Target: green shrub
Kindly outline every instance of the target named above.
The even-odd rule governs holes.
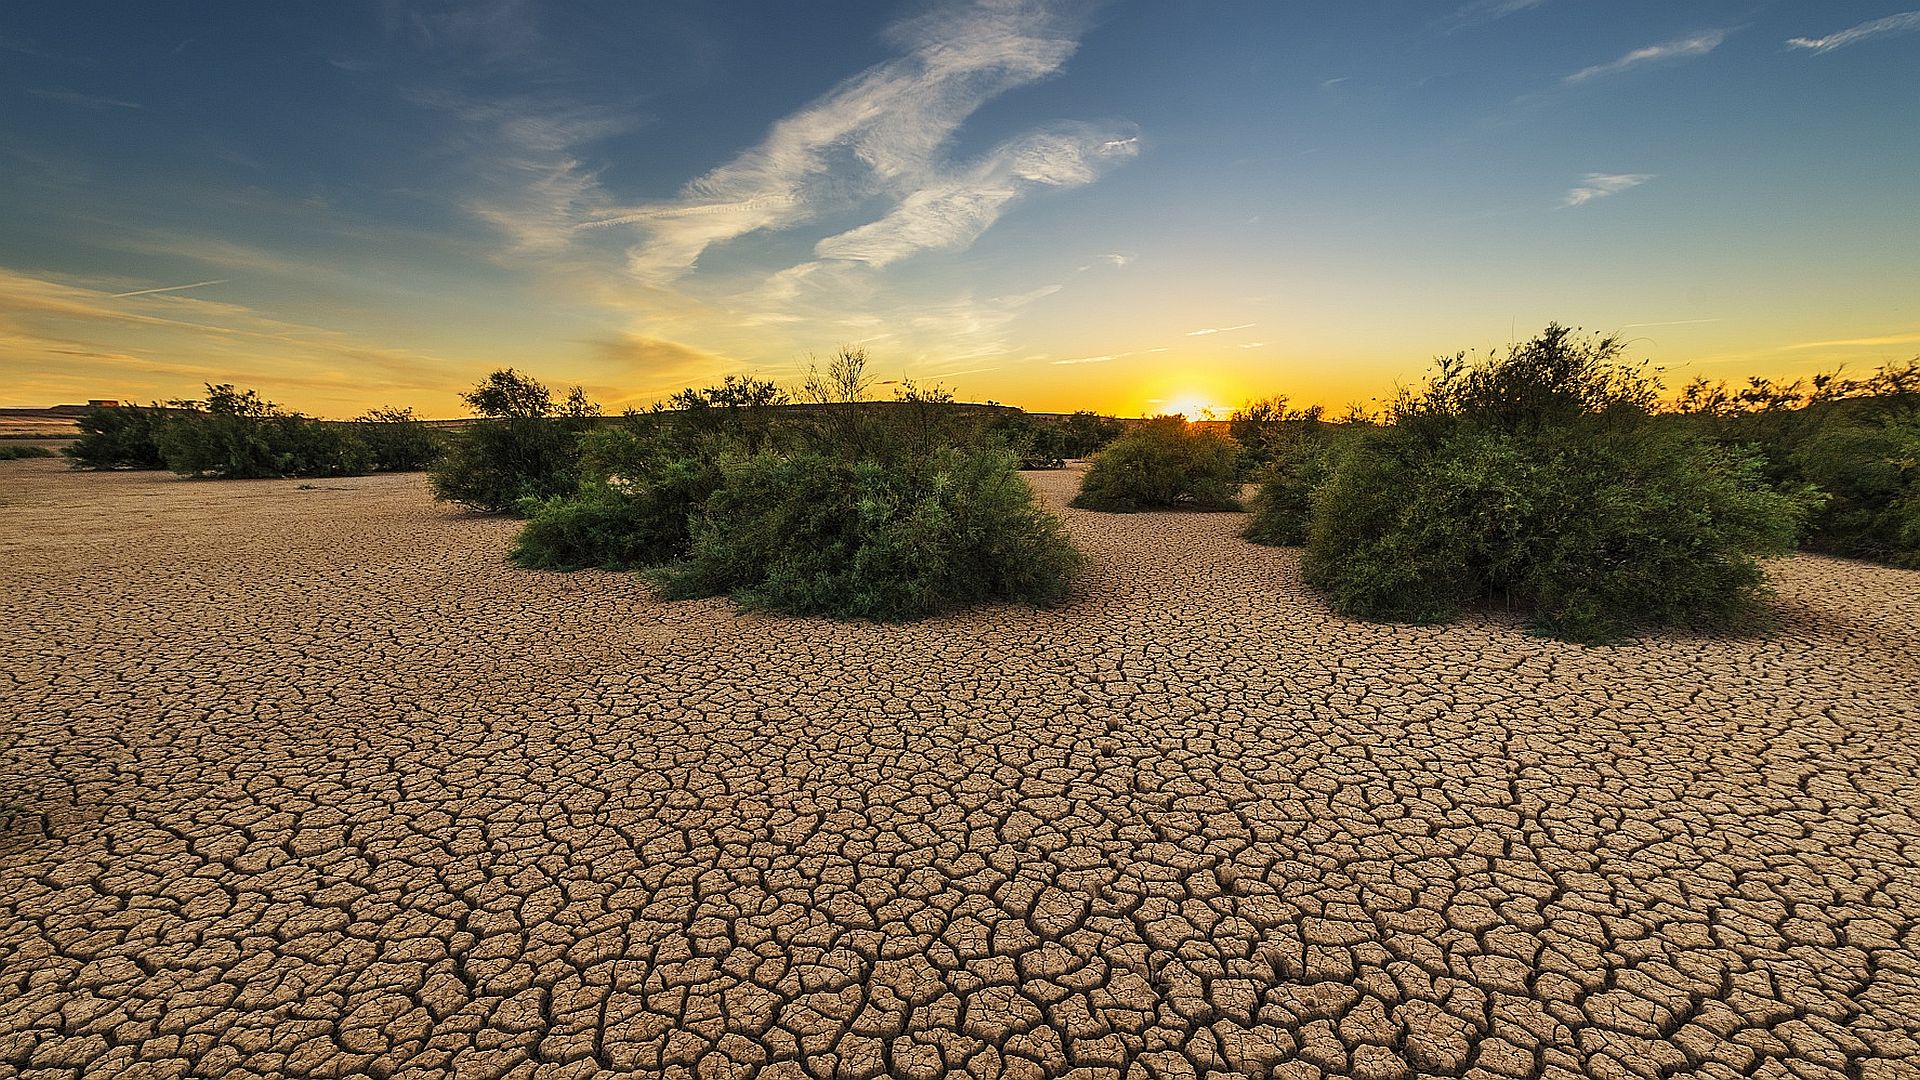
[[[1752,622],[1765,588],[1758,557],[1789,552],[1812,498],[1778,492],[1764,483],[1759,458],[1652,426],[1575,425],[1530,435],[1468,427],[1435,442],[1392,431],[1373,433],[1341,455],[1331,477],[1315,494],[1304,567],[1309,582],[1327,592],[1341,611],[1369,618],[1421,622],[1445,621],[1482,599],[1520,608],[1540,631],[1577,642],[1615,641],[1646,627],[1729,627]]]
[[[1227,434],[1239,449],[1238,469],[1240,478],[1248,479],[1260,472],[1278,455],[1293,451],[1303,428],[1318,428],[1325,411],[1318,405],[1299,410],[1290,409],[1286,395],[1276,395],[1268,398],[1252,401],[1234,410],[1229,417]]]
[[[1249,505],[1251,517],[1243,535],[1254,543],[1277,546],[1298,546],[1306,543],[1312,493],[1332,476],[1340,444],[1359,426],[1326,424],[1313,420],[1292,424],[1262,439],[1261,456],[1266,460],[1253,477],[1257,489]]]
[[[373,469],[377,471],[419,471],[427,468],[436,460],[442,449],[442,442],[428,425],[419,420],[412,409],[395,407],[372,410],[356,418],[354,432],[368,447]]]
[[[429,469],[429,483],[435,498],[494,513],[515,512],[576,492],[580,481],[581,436],[593,427],[599,411],[576,386],[564,405],[555,403],[545,385],[509,369],[498,370],[462,397],[483,418],[451,432],[441,454]]]
[[[1831,496],[1809,521],[1805,537],[1806,547],[1831,554],[1920,568],[1920,360],[1884,365],[1863,379],[1852,379],[1838,370],[1791,382],[1754,378],[1736,388],[1695,379],[1681,393],[1668,420],[1723,445],[1745,447],[1761,456],[1770,482],[1789,492],[1813,485]]]
[[[62,450],[76,468],[157,470],[168,467],[159,446],[159,435],[171,411],[156,404],[148,406],[92,407],[77,420],[82,436]]]
[[[913,619],[981,601],[1012,600],[1048,605],[1064,600],[1081,559],[1056,519],[1045,511],[1017,472],[1012,454],[999,449],[941,448],[918,460],[876,461],[815,452],[760,454],[723,463],[724,482],[693,520],[691,559],[660,576],[669,596],[729,595],[744,606],[796,613],[882,620]]]
[[[1831,496],[1809,527],[1808,545],[1816,550],[1848,557],[1871,559],[1911,568],[1920,568],[1920,416],[1868,422],[1843,419],[1825,424],[1792,453],[1789,459],[1798,476]]]
[[[1081,410],[1073,413],[1059,424],[1062,457],[1076,459],[1091,457],[1125,434],[1125,424],[1115,419],[1101,416],[1089,411]]]
[[[359,475],[372,470],[373,460],[369,448],[347,425],[322,421],[282,410],[252,390],[239,391],[231,384],[208,384],[205,401],[173,402],[177,408],[159,430],[158,445],[168,468],[185,477],[239,479]]]
[[[576,495],[550,499],[533,507],[509,557],[528,568],[568,571],[590,567],[612,570],[642,569],[685,558],[690,550],[690,519],[720,484],[722,477],[717,461],[696,457],[650,460],[642,470],[610,475],[588,484]]]
[[[46,447],[29,444],[12,444],[0,443],[0,460],[14,460],[36,458],[50,458],[55,456],[54,451]]]
[[[1308,582],[1327,592],[1338,610],[1367,618],[1427,622],[1450,619],[1475,602],[1498,602],[1525,611],[1538,631],[1578,642],[1615,641],[1647,627],[1739,627],[1757,616],[1766,583],[1758,558],[1787,552],[1818,496],[1806,488],[1781,490],[1767,484],[1759,455],[1713,444],[1690,432],[1652,421],[1646,411],[1658,384],[1620,361],[1621,344],[1608,338],[1582,340],[1553,325],[1540,338],[1476,365],[1448,359],[1423,393],[1403,395],[1390,428],[1361,432],[1336,453],[1331,473],[1312,493],[1304,568]]]
[[[1237,455],[1233,442],[1217,434],[1191,426],[1178,416],[1157,418],[1140,424],[1095,455],[1072,506],[1111,512],[1131,512],[1168,509],[1189,510],[1238,510]]]
[[[1067,454],[1067,435],[1060,425],[1039,420],[1022,412],[1014,412],[997,416],[985,426],[983,434],[988,438],[996,440],[1014,454],[1022,470],[1050,470],[1064,467]]]

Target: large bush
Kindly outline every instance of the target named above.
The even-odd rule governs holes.
[[[844,349],[825,373],[817,371],[800,390],[805,407],[776,423],[768,409],[784,399],[770,384],[748,378],[675,395],[667,406],[626,417],[584,438],[576,492],[539,503],[517,541],[512,558],[524,565],[549,569],[662,567],[657,577],[671,596],[727,595],[746,606],[845,617],[908,619],[983,600],[1010,599],[1049,604],[1063,598],[1081,558],[1014,469],[1016,459],[959,412],[945,391],[906,386],[893,402],[869,402],[864,355]]]
[[[599,411],[576,386],[564,404],[556,402],[544,385],[509,368],[496,371],[462,398],[481,418],[449,434],[443,451],[429,470],[429,483],[435,497],[487,512],[522,512],[548,500],[573,494],[578,489],[582,434],[591,428]]]
[[[1422,392],[1402,396],[1390,427],[1362,433],[1337,454],[1330,476],[1312,494],[1304,572],[1344,612],[1370,618],[1426,622],[1444,620],[1479,602],[1501,603],[1525,611],[1541,632],[1590,643],[1618,640],[1646,627],[1737,627],[1757,615],[1766,582],[1758,558],[1788,551],[1816,497],[1804,490],[1784,491],[1768,485],[1758,456],[1718,445],[1647,416],[1658,385],[1640,369],[1621,363],[1618,340],[1584,338],[1553,325],[1539,338],[1475,365],[1453,357]]]
[[[173,403],[180,408],[171,414],[159,431],[158,446],[168,468],[183,476],[241,479],[358,475],[372,470],[373,460],[369,448],[347,425],[327,422],[284,411],[252,390],[239,391],[231,384],[209,384],[205,401]]]
[[[1057,521],[1040,506],[1006,450],[986,448],[943,448],[916,460],[881,461],[815,452],[765,453],[724,463],[724,481],[693,520],[691,559],[661,577],[670,596],[729,595],[744,606],[798,613],[890,620],[917,618],[965,605],[999,599],[1050,605],[1064,600],[1081,559]]]
[[[99,469],[165,469],[167,465],[160,448],[159,435],[171,411],[156,404],[151,406],[90,407],[77,421],[82,436],[62,450],[76,468]]]
[[[1239,510],[1237,452],[1233,442],[1219,434],[1190,425],[1182,417],[1172,416],[1145,421],[1095,455],[1072,506],[1117,513],[1156,510]]]

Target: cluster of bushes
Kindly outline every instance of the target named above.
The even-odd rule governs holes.
[[[1138,424],[1094,456],[1072,506],[1115,513],[1155,510],[1240,510],[1238,449],[1230,439],[1214,431],[1195,427],[1179,416],[1162,416]]]
[[[446,474],[454,468],[489,477],[489,508],[500,508],[510,492],[524,491],[509,507],[528,518],[511,551],[514,561],[537,569],[648,569],[670,597],[726,595],[748,608],[882,620],[910,619],[993,599],[1052,605],[1065,597],[1082,558],[1016,471],[1022,462],[1002,435],[962,413],[945,391],[906,385],[891,402],[870,401],[865,354],[845,350],[798,389],[799,403],[816,408],[775,412],[789,397],[765,380],[730,378],[720,386],[682,392],[656,408],[572,432],[522,377],[500,372],[475,395],[504,380],[521,385],[517,415],[502,415],[493,400],[469,400],[498,426],[493,433],[454,449],[435,473],[436,492],[455,498]],[[537,453],[550,467],[522,468]],[[540,420],[543,426],[509,425],[509,420]],[[564,434],[566,451],[548,454]],[[517,434],[534,446],[510,446]]]
[[[183,476],[236,479],[360,475],[375,471],[421,470],[437,455],[439,445],[431,430],[407,409],[378,409],[350,422],[325,421],[285,411],[252,390],[240,391],[231,384],[207,384],[205,399],[171,401],[168,405],[97,407],[89,410],[77,421],[83,435],[63,451],[76,467],[98,469],[169,469]]]
[[[1393,621],[1443,622],[1476,605],[1495,604],[1519,610],[1543,633],[1581,642],[1613,641],[1655,627],[1734,627],[1755,620],[1766,585],[1759,559],[1789,551],[1823,496],[1806,483],[1775,483],[1764,454],[1677,423],[1656,411],[1659,383],[1641,368],[1624,362],[1618,339],[1585,337],[1555,324],[1530,342],[1472,363],[1463,354],[1444,360],[1424,388],[1402,392],[1383,423],[1327,423],[1316,411],[1290,412],[1280,400],[1241,411],[1232,426],[1257,486],[1246,536],[1260,543],[1302,545],[1305,577],[1346,614]]]
[[[1786,383],[1756,377],[1738,389],[1697,379],[1685,388],[1674,406],[1675,423],[1722,446],[1748,447],[1758,453],[1769,481],[1784,489],[1811,487],[1828,496],[1807,524],[1805,546],[1818,551],[1920,569],[1920,360],[1883,366],[1864,379],[1852,379],[1835,372]]]
[[[48,458],[56,456],[51,449],[41,446],[29,444],[10,444],[0,443],[0,460],[14,460],[34,458]]]

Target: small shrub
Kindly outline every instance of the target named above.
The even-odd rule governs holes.
[[[53,450],[42,446],[27,444],[10,444],[0,443],[0,460],[14,460],[36,458],[50,458],[56,456]]]
[[[354,432],[368,447],[373,469],[380,471],[419,471],[428,468],[440,454],[443,445],[431,427],[420,421],[411,408],[384,408],[372,410],[356,418]]]
[[[1231,441],[1213,432],[1196,428],[1177,417],[1162,417],[1140,424],[1095,456],[1072,506],[1115,513],[1154,510],[1237,510],[1237,452]]]
[[[483,418],[450,433],[443,451],[429,470],[429,483],[436,499],[455,502],[489,513],[516,512],[577,491],[580,479],[581,436],[592,428],[599,411],[576,386],[564,405],[556,404],[546,386],[509,368],[496,371],[462,398]]]
[[[1048,605],[1064,600],[1081,559],[1058,522],[1039,505],[1008,452],[996,449],[942,448],[917,461],[856,460],[812,451],[793,454],[765,453],[724,463],[724,482],[693,520],[691,559],[660,577],[670,596],[729,595],[744,606],[797,613],[883,620],[913,619],[981,601],[1012,600]]]
[[[1538,631],[1577,642],[1611,642],[1650,627],[1730,627],[1754,621],[1766,586],[1758,558],[1787,552],[1819,497],[1808,488],[1778,489],[1768,484],[1758,454],[1712,444],[1689,431],[1651,421],[1646,410],[1658,385],[1619,359],[1621,345],[1609,338],[1582,340],[1553,325],[1540,338],[1476,365],[1448,359],[1423,393],[1402,395],[1391,427],[1361,433],[1336,453],[1330,474],[1313,492],[1303,567],[1308,581],[1327,592],[1338,609],[1361,617],[1421,622],[1444,621],[1477,602],[1501,602],[1525,611]]]
[[[77,420],[82,436],[62,451],[76,468],[157,470],[168,467],[159,445],[159,435],[171,411],[157,405],[145,406],[92,407]]]

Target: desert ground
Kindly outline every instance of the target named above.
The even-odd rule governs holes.
[[[1030,474],[1092,561],[1079,599],[1057,610],[998,607],[897,627],[739,613],[725,602],[660,603],[636,575],[523,572],[502,560],[514,524],[432,504],[420,476],[195,484],[156,474],[77,474],[52,461],[0,462],[0,826],[0,1074],[11,1076],[739,1076],[1820,1077],[1883,1080],[1920,1074],[1920,574],[1804,556],[1774,566],[1782,625],[1772,637],[1669,637],[1597,650],[1537,638],[1497,615],[1426,629],[1336,618],[1300,581],[1298,554],[1239,541],[1239,515],[1102,515],[1064,509],[1074,472]]]

